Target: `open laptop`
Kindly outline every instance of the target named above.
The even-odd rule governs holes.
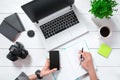
[[[39,28],[41,34],[42,34],[41,38],[45,46],[48,51],[59,47],[68,42],[73,40],[78,37],[88,32],[88,31],[84,24],[83,24],[81,19],[79,15],[80,15],[79,12],[73,3],[69,5],[64,7],[65,8],[60,9],[57,11],[56,11],[48,16],[45,17],[40,19],[41,20],[36,21],[35,26],[37,26],[37,28]],[[29,13],[27,13],[29,11],[26,12],[25,7],[26,9],[26,6],[22,6],[23,10],[25,11],[32,21],[34,22],[32,18],[30,17]],[[40,0],[35,0],[38,1]],[[56,0],[59,1],[61,0]],[[75,0],[71,0],[73,1]]]

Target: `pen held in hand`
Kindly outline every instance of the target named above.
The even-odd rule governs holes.
[[[83,55],[82,57],[82,53],[80,57],[82,63],[84,60]],[[81,51],[83,54],[83,47]]]
[[[83,47],[81,51],[83,54]],[[80,58],[83,58],[82,54]]]

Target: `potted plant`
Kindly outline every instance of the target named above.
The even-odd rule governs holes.
[[[118,10],[113,8],[117,7],[115,6],[119,4],[114,0],[91,0],[91,6],[92,8],[88,11],[90,12],[96,17],[101,18],[99,19],[105,18],[109,19],[112,15],[113,17],[113,11],[117,11]]]

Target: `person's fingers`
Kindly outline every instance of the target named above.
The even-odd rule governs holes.
[[[82,53],[90,53],[85,51],[82,52],[82,50],[79,51],[80,55]]]
[[[81,54],[78,55],[78,60],[80,61]]]
[[[82,62],[80,63],[83,68],[85,63],[83,62]]]
[[[84,53],[81,53],[82,56],[86,61],[87,59],[86,53],[82,52]]]
[[[82,65],[82,61],[80,61],[80,65]]]
[[[53,73],[53,72],[57,71],[57,68],[55,68],[51,70],[50,69],[49,73]]]
[[[91,57],[92,56],[91,53],[86,53],[87,58],[88,57]]]
[[[49,67],[50,65],[50,60],[48,58],[46,61],[45,67]]]
[[[88,60],[92,60],[92,57],[91,53],[86,53],[86,56]]]
[[[56,71],[57,71],[57,68],[55,68],[51,70]]]
[[[86,56],[87,53],[89,53],[84,51],[83,53],[80,49],[79,54],[80,54],[84,56]]]
[[[83,62],[85,60],[87,60],[86,53],[86,52],[79,51],[80,55],[80,61]]]
[[[80,49],[79,54],[83,53]]]

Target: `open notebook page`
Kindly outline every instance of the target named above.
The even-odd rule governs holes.
[[[54,73],[54,78],[55,76],[56,80],[74,80],[79,77],[87,73],[82,67],[81,68],[79,57],[78,59],[79,55],[79,51],[83,48],[85,49],[83,50],[89,52],[88,48],[84,40],[83,40],[79,42],[75,42],[65,45],[65,48],[61,50],[60,51],[60,63],[61,67],[60,71],[58,71]]]

